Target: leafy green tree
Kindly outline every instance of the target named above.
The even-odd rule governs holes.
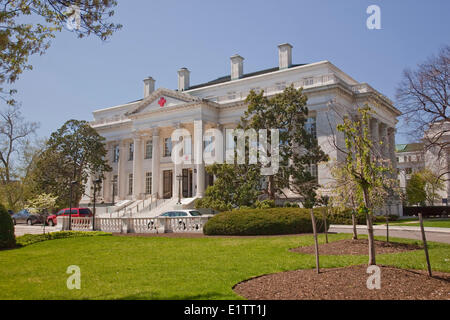
[[[73,203],[75,207],[78,204],[84,192],[87,181],[90,176],[98,176],[102,178],[104,173],[112,170],[105,158],[107,152],[104,143],[105,139],[98,134],[86,121],[69,120],[59,129],[50,136],[45,149],[36,162],[31,174],[36,194],[44,193],[50,193],[58,197],[58,206],[64,206],[68,205],[70,196],[70,190],[72,181],[77,182],[73,187]]]
[[[214,181],[214,185],[208,187],[205,193],[205,197],[201,199],[196,203],[196,207],[209,208],[220,211],[225,211],[240,207],[251,207],[256,205],[258,197],[261,195],[260,186],[260,177],[259,168],[253,166],[233,164],[214,164],[206,167],[208,173],[216,176],[216,180]]]
[[[107,39],[122,26],[118,24],[110,23],[109,20],[114,14],[113,8],[117,5],[117,1],[113,0],[90,1],[86,0],[0,0],[0,97],[9,104],[16,103],[12,97],[16,90],[4,86],[14,83],[22,72],[32,69],[32,65],[28,61],[31,55],[44,53],[49,48],[51,39],[55,37],[55,33],[65,28],[70,29],[80,38],[93,34],[103,40]],[[66,27],[69,20],[74,22],[71,28]]]
[[[307,98],[302,89],[295,89],[292,84],[281,93],[271,97],[264,96],[264,91],[257,93],[251,91],[246,100],[248,108],[241,119],[241,128],[246,129],[280,129],[279,138],[279,169],[277,173],[267,177],[267,185],[263,191],[271,200],[283,194],[283,190],[288,189],[306,199],[318,188],[318,182],[311,172],[311,166],[328,160],[328,156],[321,150],[312,132],[307,128],[306,124],[308,117]],[[267,150],[268,156],[271,157],[270,150]],[[271,143],[269,136],[267,143]]]
[[[425,205],[425,203],[431,206],[437,201],[439,200],[439,191],[444,190],[445,186],[444,182],[437,174],[426,168],[414,173],[413,173],[406,187],[407,199],[410,204],[418,204]]]
[[[426,183],[419,173],[415,173],[413,174],[412,174],[410,179],[407,183],[406,188],[406,192],[407,200],[410,205],[414,205],[419,204],[424,205],[427,197],[425,189],[425,185]]]
[[[373,212],[377,205],[374,199],[387,199],[382,194],[388,193],[392,186],[387,186],[385,181],[392,181],[392,179],[386,180],[386,178],[393,175],[393,171],[389,163],[382,160],[376,157],[373,148],[373,144],[369,130],[369,123],[371,116],[371,111],[370,107],[366,106],[362,108],[358,108],[358,114],[353,117],[347,117],[343,119],[343,123],[337,126],[338,131],[344,133],[346,150],[344,151],[346,156],[343,168],[346,172],[345,177],[353,183],[357,192],[360,196],[357,200],[359,204],[359,212],[366,215],[369,243],[369,265],[376,265],[374,235],[372,222]]]

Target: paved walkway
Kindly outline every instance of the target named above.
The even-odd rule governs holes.
[[[25,225],[19,225],[19,224],[15,226],[15,233],[16,237],[19,236],[26,234],[42,234],[43,232],[43,226],[41,225],[35,225],[31,226]],[[51,232],[60,231],[57,226],[53,227],[47,226],[46,225],[45,230],[46,233]]]
[[[398,226],[389,226],[389,236],[392,237],[405,238],[409,239],[422,240],[420,229],[420,227]],[[450,243],[450,228],[443,228],[425,227],[425,232],[427,241],[433,241],[437,242]],[[344,233],[352,233],[353,227],[350,225],[330,225],[329,232]],[[374,234],[377,236],[386,236],[386,226],[382,225],[374,225]],[[367,234],[367,225],[357,225],[357,232],[360,234]]]

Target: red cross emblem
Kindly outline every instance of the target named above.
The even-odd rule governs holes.
[[[166,100],[164,97],[161,97],[158,102],[158,104],[161,106],[159,107],[163,107],[167,101]]]

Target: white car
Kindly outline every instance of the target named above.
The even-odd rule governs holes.
[[[163,213],[158,216],[160,217],[198,217],[203,215],[198,211],[196,210],[171,210],[173,211],[168,211]]]

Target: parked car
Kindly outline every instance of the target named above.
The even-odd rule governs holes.
[[[172,211],[168,211],[163,213],[158,216],[160,217],[197,217],[202,215],[199,211],[195,210],[174,210]]]
[[[180,218],[189,217],[199,217],[203,215],[198,211],[196,210],[172,210],[174,211],[169,211],[162,213],[159,217]],[[186,222],[181,219],[178,222],[178,228],[182,230],[186,230],[187,226],[186,227]],[[194,224],[194,228],[196,229],[200,229],[200,224],[195,222]]]
[[[56,214],[50,215],[47,218],[47,224],[51,226],[55,226],[57,223],[57,217],[60,216],[69,216],[70,210],[70,208],[66,208],[57,212]],[[72,208],[71,213],[72,211],[72,217],[92,217],[92,213],[90,209],[88,208]]]
[[[37,223],[44,223],[46,219],[44,218],[47,218],[43,215],[39,214],[32,214],[28,209],[24,209],[12,215],[12,217],[14,225],[20,223],[25,223],[29,225],[33,225]]]

